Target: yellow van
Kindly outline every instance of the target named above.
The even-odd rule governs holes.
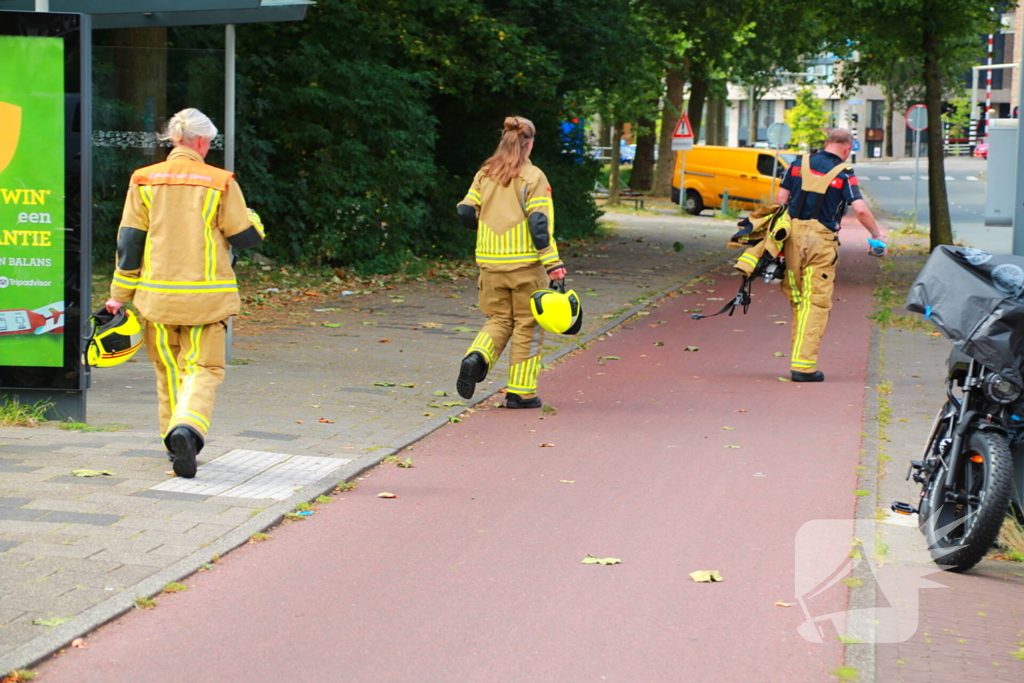
[[[728,192],[730,204],[739,208],[752,210],[758,205],[772,202],[772,174],[776,154],[775,150],[754,148],[738,148],[700,145],[684,153],[677,153],[672,184],[672,201],[679,204],[680,171],[685,153],[684,206],[688,214],[696,215],[701,213],[705,207],[721,207],[724,193]],[[791,152],[779,152],[775,186],[776,192],[789,165],[800,156]]]

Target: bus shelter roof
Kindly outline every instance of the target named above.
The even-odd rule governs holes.
[[[308,7],[315,3],[311,0],[49,0],[49,11],[57,13],[79,13],[92,15],[92,25],[94,29],[106,29],[256,23],[294,21],[302,20]],[[34,11],[35,0],[0,0],[0,10]]]

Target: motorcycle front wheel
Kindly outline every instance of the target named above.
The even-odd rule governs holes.
[[[997,537],[1008,508],[1012,482],[1012,463],[1006,439],[1002,435],[991,432],[973,431],[967,436],[964,449],[959,458],[949,501],[943,485],[947,472],[946,466],[940,466],[929,481],[925,497],[927,516],[921,522],[933,560],[946,571],[963,572],[975,566],[985,555]]]

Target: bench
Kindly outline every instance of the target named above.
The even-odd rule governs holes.
[[[636,209],[643,210],[645,203],[645,198],[641,197],[620,197],[620,201],[629,201],[633,203],[633,208]]]

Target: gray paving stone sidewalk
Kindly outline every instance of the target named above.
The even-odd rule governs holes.
[[[153,372],[143,354],[120,367],[96,371],[89,397],[89,424],[117,431],[64,431],[51,422],[39,428],[0,428],[0,671],[25,667],[130,607],[135,598],[149,596],[277,521],[299,501],[312,498],[442,424],[503,385],[508,360],[503,359],[471,403],[460,400],[453,387],[459,361],[483,320],[476,307],[475,281],[464,279],[409,283],[392,289],[289,303],[285,314],[263,322],[256,313],[237,325],[233,364],[219,393],[211,432],[196,480],[174,479],[158,434]],[[727,258],[724,242],[734,229],[732,222],[667,214],[609,213],[610,236],[595,243],[561,245],[573,288],[583,296],[586,315],[582,339]],[[578,339],[547,338],[548,355],[576,345]],[[107,471],[111,474],[85,478],[71,474],[82,469]],[[720,297],[709,297],[708,309],[720,308]]]
[[[896,683],[958,681],[1024,681],[1024,564],[987,558],[971,571],[959,575],[941,571],[932,561],[923,535],[917,530],[917,519],[893,514],[888,508],[893,499],[918,504],[920,487],[905,478],[910,459],[920,459],[934,416],[946,400],[944,383],[950,344],[944,338],[932,336],[933,329],[895,326],[879,331],[875,362],[877,370],[869,388],[876,406],[865,422],[866,440],[860,488],[875,495],[862,498],[857,515],[868,524],[858,527],[865,538],[865,547],[873,546],[874,576],[863,576],[865,585],[853,588],[851,599],[852,608],[874,607],[874,635],[882,640],[848,645],[848,663],[857,668],[862,682]],[[908,284],[923,264],[925,256],[908,254],[895,257],[896,280]],[[903,633],[893,640],[893,625],[902,621]],[[876,419],[882,414],[882,430]],[[897,307],[895,314],[907,314]]]

